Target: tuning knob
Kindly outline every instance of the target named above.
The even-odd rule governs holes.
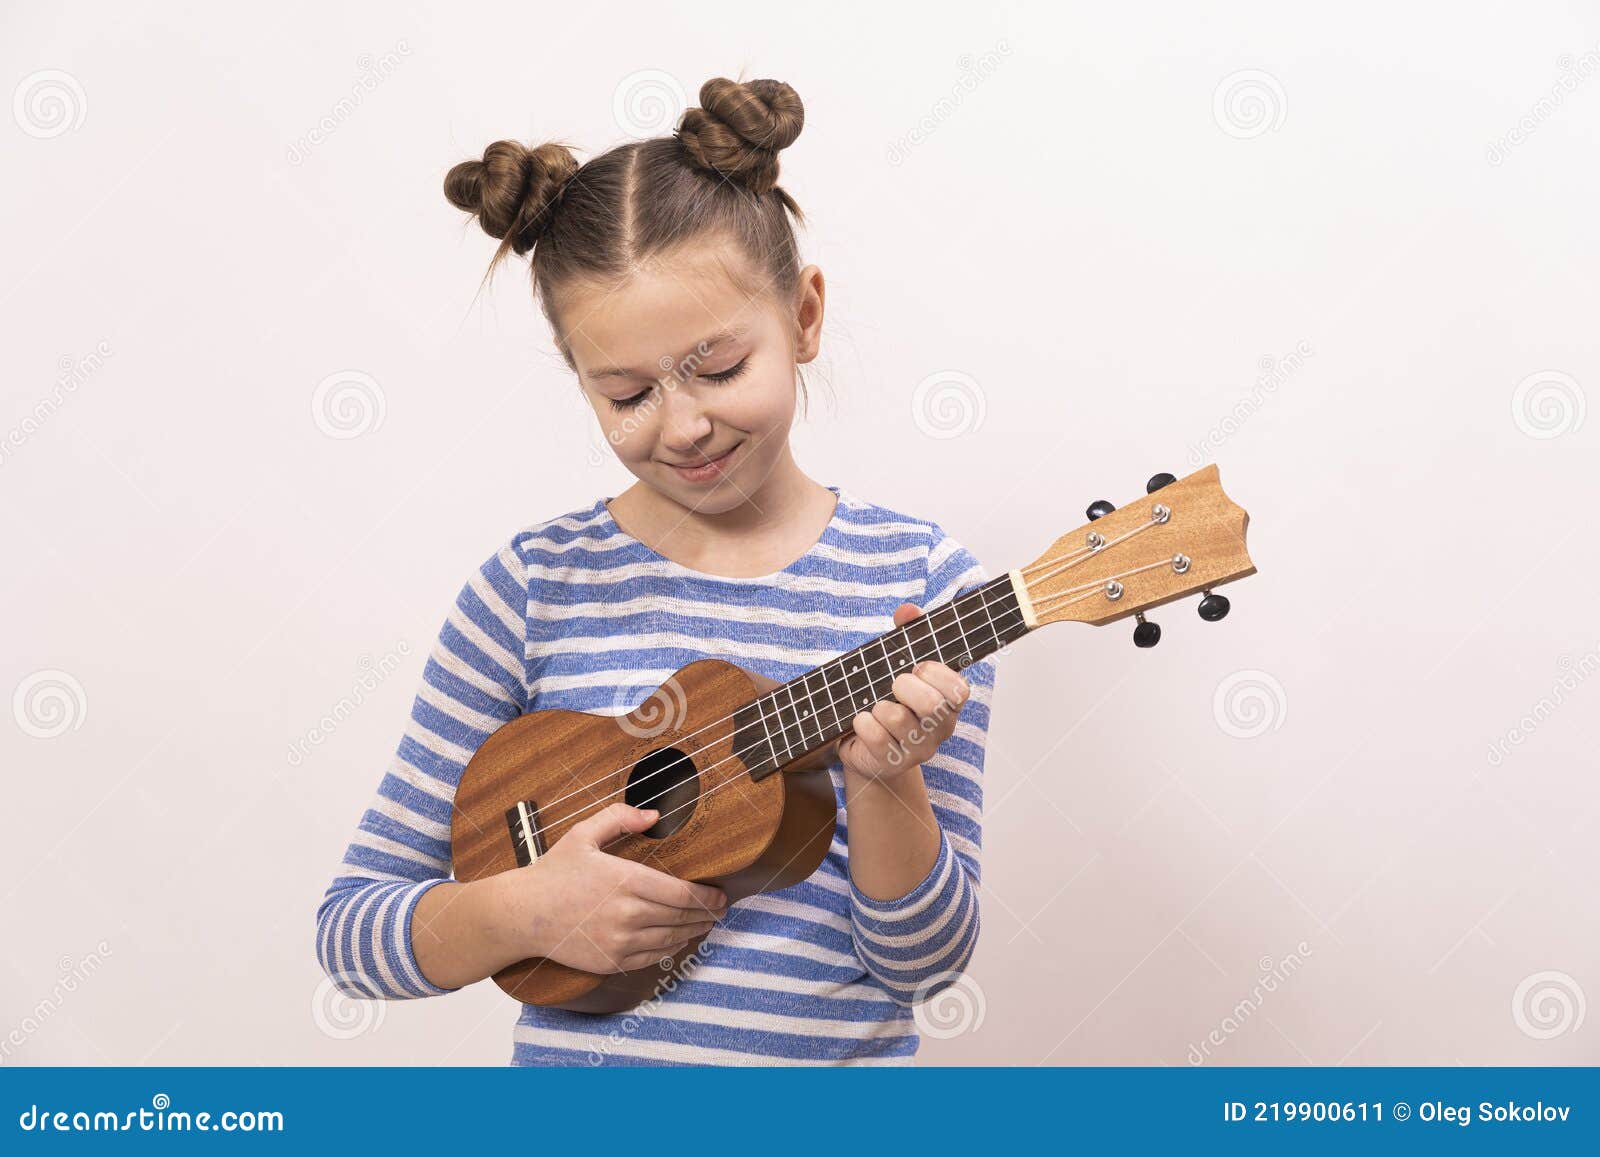
[[[1136,647],[1143,648],[1154,647],[1161,639],[1161,629],[1159,624],[1147,621],[1143,613],[1137,613],[1136,618],[1136,625],[1133,638]]]
[[[1207,590],[1198,606],[1198,614],[1204,621],[1215,622],[1225,618],[1231,608],[1230,602],[1226,596],[1214,594]]]
[[[1116,508],[1108,500],[1100,499],[1091,503],[1085,512],[1089,521],[1093,521],[1113,512]]]
[[[1147,494],[1152,493],[1176,481],[1175,475],[1167,472],[1162,472],[1154,475],[1148,480],[1146,486]]]

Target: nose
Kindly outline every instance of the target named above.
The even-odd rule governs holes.
[[[708,443],[714,430],[714,424],[689,386],[679,385],[674,388],[665,390],[661,409],[662,419],[661,444],[668,452],[679,457],[689,457]]]

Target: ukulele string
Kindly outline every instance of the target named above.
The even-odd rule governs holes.
[[[703,793],[696,793],[695,797],[660,814],[652,826],[683,810],[696,807],[713,795],[728,787],[741,782],[741,776],[733,774]],[[1123,579],[1147,570],[1170,565],[1169,560],[1162,560],[1115,575],[1090,585],[1092,589],[1082,595],[1067,599],[1067,603],[1076,602],[1093,595],[1102,589],[1105,582]],[[735,752],[707,767],[702,774],[710,772],[742,754]],[[602,850],[625,840],[636,833],[625,833],[599,846]],[[1057,603],[1064,595],[1052,595],[1036,602],[1036,606]],[[536,830],[541,833],[556,825],[552,824]],[[640,782],[657,772],[653,772],[641,778]],[[700,752],[708,749],[701,747]],[[1020,613],[1014,611],[1006,613]]]
[[[1098,547],[1084,547],[1066,557],[1071,560],[1064,563],[1059,558],[1046,561],[1024,569],[1024,573],[1037,567],[1041,569],[1048,565],[1051,569],[1046,573],[1031,576],[1031,581],[1038,581],[1049,578],[1077,564],[1092,555],[1104,553],[1112,547],[1158,524],[1157,520],[1153,518],[1129,530],[1115,538],[1105,541]]]
[[[1097,552],[1089,547],[1081,547],[1070,554],[1064,555],[1057,555],[1053,558],[1044,558],[1021,568],[1019,572],[1025,576],[1031,571],[1045,570],[1045,568],[1055,568],[1049,572],[1051,573],[1039,574],[1034,579],[1050,578],[1051,574],[1055,574],[1062,570],[1066,570],[1079,562],[1083,562],[1083,558],[1089,557]],[[588,791],[599,784],[605,783],[606,779],[610,779],[628,768],[620,766],[601,778],[581,786],[565,795],[556,799],[546,803],[546,807],[554,807],[559,803],[564,803],[576,796]],[[821,666],[828,667],[835,666],[859,651],[866,653],[867,648],[872,647],[872,643],[879,642],[882,640],[882,635],[876,639],[870,639],[853,649],[835,657]],[[708,731],[712,728],[716,727],[733,719],[733,715],[723,715],[722,719],[715,719],[705,725],[678,737],[678,743],[682,743],[686,739],[692,739],[704,731]],[[829,691],[829,704],[827,704],[834,713],[836,721],[838,716],[838,705],[834,700],[832,693],[835,684],[833,680],[824,675],[824,681],[820,690],[825,691]],[[989,619],[990,629],[994,629],[994,615],[990,615],[989,599],[989,595],[985,594],[982,598],[982,605],[981,610],[984,611],[984,616]],[[641,783],[652,776],[660,773],[674,767],[674,763],[667,763],[666,767],[656,768],[656,771],[651,771],[645,775],[639,777],[635,783]],[[942,610],[947,607],[952,607],[953,603],[947,603],[942,607],[937,607],[930,611],[926,611],[925,617],[922,621],[929,621]],[[934,651],[938,651],[938,627],[931,627],[927,637],[934,640]],[[1114,541],[1120,542],[1123,538],[1127,538],[1132,534],[1136,534],[1140,530],[1144,530],[1144,526],[1139,526]],[[889,660],[885,658],[878,659],[866,659],[867,666],[876,663],[885,663]],[[688,759],[693,759],[694,755],[698,755],[705,751],[704,747],[692,752],[688,752]],[[1007,615],[1018,615],[1018,611],[1011,607],[1011,610],[1002,611]],[[790,706],[794,706],[794,691],[790,691]],[[806,686],[806,698],[811,699],[811,688]],[[845,683],[846,690],[848,690],[848,671],[845,679],[839,681]],[[957,627],[960,627],[960,620],[963,616],[957,616]],[[1103,550],[1107,547],[1101,546],[1098,550]],[[890,668],[893,672],[893,663],[890,663]],[[607,796],[602,799],[610,799],[610,795]],[[962,631],[963,638],[967,632]],[[1146,523],[1146,525],[1154,525],[1154,523]],[[1066,560],[1066,565],[1061,564]],[[552,821],[553,824],[559,821]],[[910,627],[910,623],[905,626]],[[998,638],[998,634],[994,636]]]
[[[1034,582],[1053,576],[1071,568],[1087,558],[1097,554],[1104,554],[1108,548],[1133,536],[1143,530],[1149,530],[1150,526],[1158,525],[1153,519],[1122,533],[1098,547],[1081,547],[1068,555],[1059,555],[1053,558],[1046,558],[1021,568],[1021,573],[1026,574],[1032,571],[1046,571],[1041,574],[1035,574]],[[619,791],[612,791],[596,800],[589,800],[582,808],[561,819],[555,819],[534,829],[534,835],[541,835],[559,824],[572,822],[587,811],[597,810],[619,794]],[[636,786],[655,776],[670,770],[686,760],[692,763],[695,756],[700,755],[716,745],[712,743],[682,755],[682,757],[652,771],[648,771],[629,786]],[[547,803],[546,807],[554,807],[559,803],[563,803],[602,784],[628,768],[624,765],[597,779]],[[1066,591],[1048,595],[1042,599],[1035,600],[1035,607],[1039,610],[1047,610],[1054,605],[1067,605],[1061,602],[1062,598],[1084,588],[1082,587],[1070,587]],[[1131,574],[1139,573],[1139,570],[1151,570],[1156,566],[1164,566],[1169,564],[1164,561],[1155,563],[1121,574],[1115,574],[1108,579],[1098,579],[1097,583],[1086,584],[1091,594],[1104,584],[1115,579],[1122,579]],[[677,736],[678,743],[682,743],[683,739],[691,739],[706,731],[730,721],[735,715],[729,714],[710,722],[685,735]],[[984,611],[984,616],[989,622],[990,632],[995,635],[996,642],[1000,636],[994,614],[990,616],[989,594],[984,594],[980,601],[982,606],[977,609]],[[731,752],[716,763],[707,767],[705,771],[711,771],[732,759],[740,759],[751,752],[757,751],[761,744],[756,744],[745,751],[737,751]],[[858,651],[864,652],[876,642],[882,642],[882,635],[876,639],[868,640],[860,646],[833,659],[825,666],[834,666]],[[824,681],[820,690],[829,691],[827,706],[834,711],[835,723],[838,718],[838,705],[834,700],[831,689],[835,687],[835,681],[824,676]],[[866,658],[863,654],[862,659],[869,669],[869,680],[875,679],[874,675],[870,674],[870,668],[873,664],[882,663],[890,669],[890,675],[894,670],[894,664],[886,654],[886,648],[879,648],[885,651],[883,658],[873,659]],[[1021,612],[1019,608],[1013,607],[1002,611],[1002,619],[1006,616],[1017,616],[1021,619]],[[938,651],[938,627],[930,627],[929,638],[934,640],[934,651]],[[962,633],[963,641],[966,636],[966,631],[961,626],[963,615],[956,615],[955,624]],[[845,679],[837,680],[845,687],[846,691],[850,690],[850,682],[847,671]],[[928,611],[928,619],[937,614],[943,607]],[[1081,599],[1085,599],[1089,595],[1081,595],[1077,598],[1069,601],[1076,602]],[[794,706],[794,693],[790,692],[790,706]],[[810,688],[806,688],[806,698],[810,698]],[[765,714],[762,714],[763,730],[765,730]],[[954,607],[954,603],[946,603],[946,607]],[[806,734],[802,729],[802,738]],[[626,787],[621,791],[626,793]],[[658,816],[658,820],[663,816]]]
[[[1162,560],[1122,572],[1094,582],[1049,595],[1035,601],[1035,608],[1046,610],[1075,603],[1099,593],[1107,582],[1118,581],[1149,570],[1171,565],[1170,560]],[[587,811],[595,810],[597,806],[603,806],[620,792],[615,790],[559,820],[553,820],[536,828],[534,834],[543,835],[560,824],[573,822]],[[695,807],[702,801],[728,785],[739,782],[739,776],[730,776],[722,783],[703,793],[698,793],[694,799],[670,809],[657,817],[656,824],[686,808]],[[635,785],[680,764],[686,759],[692,763],[693,756],[704,753],[722,741],[718,740],[714,743],[705,745],[654,771],[650,772],[634,781]],[[732,751],[727,755],[702,770],[701,774],[707,774],[734,760],[740,760],[751,752],[759,750],[760,743],[741,751]],[[1020,616],[1020,608],[1014,607],[1002,611],[1001,620],[1008,616]],[[691,736],[732,718],[731,714],[690,734]],[[579,793],[573,792],[552,802],[560,803]],[[987,594],[982,599],[984,611],[988,611]],[[992,626],[998,626],[993,616],[988,616]],[[612,775],[627,769],[619,768]],[[598,780],[589,786],[605,782]],[[613,840],[602,846],[609,847]],[[999,638],[997,630],[994,637]],[[1085,593],[1074,593],[1080,590]]]
[[[559,825],[573,822],[589,813],[603,807],[611,800],[620,794],[625,794],[628,787],[634,787],[687,761],[692,764],[694,757],[705,753],[724,741],[719,739],[681,755],[679,759],[674,760],[638,778],[619,790],[614,790],[605,795],[587,801],[580,807],[569,814],[558,819],[553,819],[534,828],[534,835],[542,835]],[[732,750],[725,756],[701,770],[701,774],[709,773],[731,761],[739,760],[762,749],[762,741],[757,741],[747,748],[740,750]],[[616,775],[628,769],[626,765],[615,770],[607,776],[585,785],[543,806],[552,807],[604,783]],[[998,641],[1001,625],[1008,616],[1014,616],[1020,623],[1022,616],[1019,608],[1014,607],[997,616],[990,615],[986,616]],[[735,718],[732,714],[713,721],[684,736],[678,737],[679,742]],[[894,669],[892,663],[885,658],[867,661],[869,668],[872,663],[885,663],[892,674]],[[833,710],[837,721],[839,713],[838,706],[830,696],[829,705]],[[984,610],[988,610],[987,596],[983,597]],[[824,687],[830,687],[834,684],[829,682]],[[770,735],[765,735],[763,739],[770,739]],[[1007,623],[1006,628],[1016,624]],[[847,679],[840,682],[847,684]],[[730,740],[736,737],[728,736]]]

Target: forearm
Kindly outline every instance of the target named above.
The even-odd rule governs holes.
[[[845,772],[853,939],[864,965],[896,1003],[916,1005],[954,980],[974,947],[979,927],[976,887],[953,852],[932,806],[920,766],[886,781],[852,781],[853,773]]]
[[[872,899],[890,900],[904,895],[927,876],[938,856],[941,835],[920,767],[911,767],[889,779],[870,779],[845,769],[845,778],[850,874],[855,886]]]
[[[528,929],[521,926],[504,894],[505,877],[497,874],[472,883],[447,882],[431,889],[418,901],[412,918],[411,945],[420,971],[436,987],[454,989],[474,983],[534,954]]]

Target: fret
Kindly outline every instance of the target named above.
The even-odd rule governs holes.
[[[909,636],[903,630],[891,634],[897,644],[896,651],[903,652],[906,657],[904,661],[893,664],[900,671],[910,671],[920,660],[911,644]],[[883,636],[887,638],[892,636]]]
[[[795,684],[791,683],[787,685],[790,703],[804,747],[811,747],[816,745],[815,737],[820,737],[822,733],[820,721],[815,718],[814,710],[809,704],[809,694],[805,705],[796,696]],[[802,682],[801,686],[805,688],[806,684]]]
[[[924,641],[930,643],[934,653],[923,653],[917,659],[933,659],[934,663],[944,663],[944,658],[939,651],[939,634],[933,628],[933,616],[939,614],[937,609],[926,615],[919,615],[909,623],[909,627],[922,626],[928,634],[928,638]],[[913,642],[917,642],[910,634],[908,626],[906,638]]]
[[[955,667],[960,668],[969,665],[975,660],[971,644],[967,638],[964,625],[965,613],[953,599],[951,605],[956,627],[961,636],[962,650],[956,657]]]
[[[994,622],[987,596],[987,587],[979,590],[981,608],[984,613],[985,619],[994,640],[994,650],[998,650],[1003,646],[1001,642],[998,628]]]
[[[954,603],[948,603],[932,611],[933,629],[940,656],[939,661],[948,666],[955,667],[959,653],[956,649],[958,640],[953,638],[946,640],[941,636],[949,631],[950,626],[954,625],[959,629],[959,617],[954,615]],[[954,618],[956,622],[940,622],[941,617]],[[947,656],[945,654],[946,648],[953,652]]]
[[[835,663],[842,670],[845,695],[850,707],[850,718],[862,711],[868,710],[876,701],[871,678],[866,669],[863,652],[854,652],[846,655]]]
[[[780,726],[780,733],[784,746],[784,762],[803,749],[805,745],[805,737],[803,731],[795,729],[798,722],[793,708],[792,689],[789,694],[788,715],[785,715],[785,705],[781,697],[787,685],[778,687],[771,697],[776,708]],[[790,735],[791,730],[795,730],[794,737]]]
[[[811,712],[817,723],[819,736],[838,734],[842,724],[834,697],[827,687],[827,666],[806,673],[802,678]],[[822,708],[817,705],[817,692],[822,692],[826,701]],[[830,724],[822,713],[825,709],[833,716]],[[812,685],[814,678],[818,684],[814,689]]]
[[[888,635],[878,636],[876,641],[886,669],[885,682],[891,687],[897,672],[895,664],[887,648],[887,642]]]
[[[954,667],[953,659],[964,658],[963,667],[972,665],[1028,631],[1008,575],[1003,575],[948,602],[786,683],[751,705],[760,719],[759,729],[751,718],[741,735],[746,746],[739,749],[753,778],[760,779],[785,764],[851,732],[854,715],[891,696],[894,677],[927,659]],[[767,699],[778,726],[774,737]],[[767,738],[764,752],[759,738],[764,731]],[[966,619],[972,617],[970,634]]]
[[[760,720],[765,732],[768,749],[772,752],[775,762],[780,765],[788,760],[779,758],[779,750],[773,739],[766,709],[766,697],[757,700],[757,706],[760,716]],[[779,730],[780,738],[782,733],[780,716],[780,726]]]

